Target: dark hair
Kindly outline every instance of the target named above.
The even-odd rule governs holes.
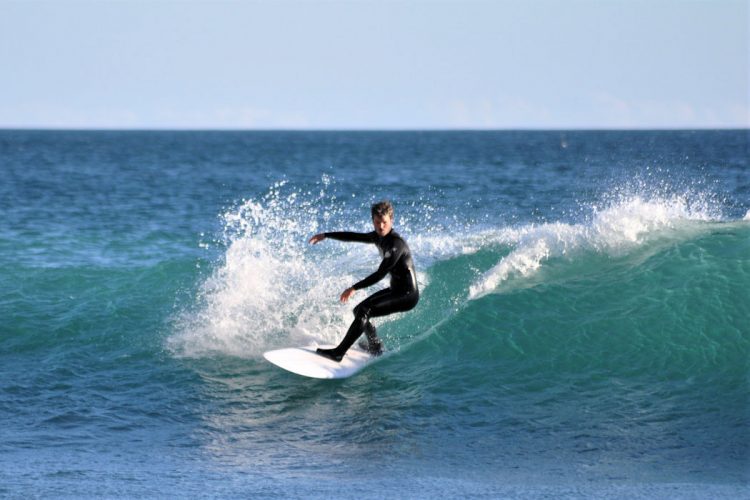
[[[377,216],[382,217],[388,215],[392,219],[394,215],[394,211],[393,206],[390,201],[385,200],[379,202],[372,205],[371,210],[371,215],[373,219]]]

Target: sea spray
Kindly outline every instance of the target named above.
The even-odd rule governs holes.
[[[470,286],[469,299],[475,299],[493,291],[514,276],[525,278],[538,271],[545,262],[552,258],[569,258],[581,251],[592,251],[611,256],[619,256],[641,246],[644,242],[659,238],[671,237],[678,228],[688,231],[691,222],[712,220],[717,215],[713,208],[702,203],[690,204],[686,196],[676,195],[666,198],[647,198],[637,195],[618,200],[612,205],[601,208],[595,204],[591,209],[592,213],[589,221],[582,223],[563,223],[559,222],[527,225],[515,230],[514,249]]]
[[[320,259],[320,252],[308,247],[307,240],[317,230],[319,223],[331,220],[338,212],[338,208],[327,199],[326,188],[331,179],[324,175],[316,193],[299,189],[286,189],[286,182],[276,182],[260,200],[246,200],[222,214],[222,238],[216,245],[225,249],[221,261],[199,288],[195,307],[181,313],[177,320],[177,333],[169,339],[170,347],[178,354],[192,357],[215,353],[246,357],[257,357],[266,349],[288,343],[320,342],[331,340],[342,327],[345,313],[331,298],[351,280],[352,275],[332,272],[336,259]]]

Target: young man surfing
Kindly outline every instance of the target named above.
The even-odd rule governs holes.
[[[384,201],[372,205],[371,212],[374,229],[371,233],[337,232],[329,232],[317,234],[310,239],[309,243],[316,244],[327,238],[343,241],[375,244],[382,258],[382,262],[376,271],[343,292],[339,299],[345,304],[356,291],[371,286],[390,274],[390,287],[375,293],[357,305],[354,309],[355,318],[341,343],[333,349],[317,348],[317,353],[340,363],[344,355],[362,333],[366,333],[368,344],[368,352],[376,356],[382,354],[382,344],[370,319],[410,310],[415,307],[419,299],[419,294],[411,252],[405,240],[392,230],[394,211],[390,202]]]

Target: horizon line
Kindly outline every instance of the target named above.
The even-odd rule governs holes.
[[[741,126],[721,126],[717,127],[707,126],[652,127],[648,126],[638,127],[572,127],[568,128],[558,127],[520,127],[516,128],[506,127],[489,128],[485,127],[478,128],[466,127],[439,127],[367,128],[363,127],[321,128],[269,127],[265,128],[215,127],[99,127],[9,126],[0,125],[0,131],[31,131],[70,132],[577,132],[616,131],[620,132],[635,131],[750,131],[750,124]]]

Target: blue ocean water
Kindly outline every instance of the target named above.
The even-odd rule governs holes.
[[[251,497],[352,497],[693,498],[750,496],[750,135],[749,131],[527,132],[98,132],[0,130],[0,317],[0,496]],[[369,204],[387,197],[396,205],[396,229],[407,239],[414,254],[423,295],[416,310],[377,322],[389,353],[352,378],[335,382],[304,379],[280,370],[262,359],[263,351],[295,344],[338,341],[351,319],[350,307],[337,303],[339,292],[378,266],[376,250],[330,241],[311,247],[306,239],[322,230],[369,230]]]

